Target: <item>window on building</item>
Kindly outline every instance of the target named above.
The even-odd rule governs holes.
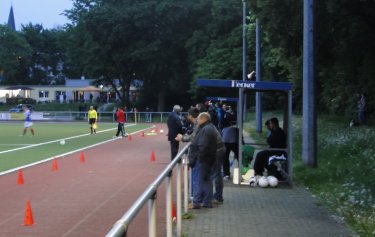
[[[49,96],[49,91],[39,91],[39,98],[48,98]]]

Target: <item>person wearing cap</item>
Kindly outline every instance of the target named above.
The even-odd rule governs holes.
[[[171,154],[171,160],[173,160],[176,156],[178,152],[179,148],[179,141],[175,140],[177,134],[181,134],[183,132],[182,127],[182,123],[180,115],[181,109],[182,108],[178,105],[173,106],[173,111],[169,114],[167,123],[168,129],[168,141],[170,142]]]
[[[193,199],[192,203],[189,204],[189,209],[192,209],[200,207],[199,205],[202,201],[201,202],[201,197],[198,192],[199,186],[200,164],[196,156],[192,157],[190,157],[189,161],[189,165],[191,168],[191,177],[192,195]],[[176,138],[174,139],[177,141],[187,142],[191,142],[194,138],[198,130],[197,118],[200,112],[198,108],[192,107],[188,110],[187,120],[188,119],[193,125],[193,132],[190,134],[180,134],[182,133],[177,134]],[[194,203],[196,204],[194,207]]]

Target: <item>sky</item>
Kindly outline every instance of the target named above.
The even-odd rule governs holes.
[[[50,29],[54,28],[58,26],[62,26],[66,23],[68,23],[68,19],[61,14],[64,10],[71,9],[73,5],[72,0],[0,0],[0,24],[7,24],[8,19],[11,5],[13,8],[16,26],[16,30],[21,30],[21,24],[25,25],[29,23],[38,24],[42,24],[45,29]]]

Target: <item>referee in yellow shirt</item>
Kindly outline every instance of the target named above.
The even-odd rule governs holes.
[[[97,113],[93,106],[90,106],[90,108],[88,112],[88,121],[90,125],[91,133],[91,134],[95,133],[96,135],[96,127],[97,117]]]

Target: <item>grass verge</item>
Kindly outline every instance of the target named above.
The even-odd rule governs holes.
[[[318,168],[310,168],[303,165],[302,158],[302,116],[293,116],[293,152],[294,182],[301,183],[314,195],[318,198],[323,205],[329,208],[336,217],[348,225],[360,236],[367,237],[371,237],[375,236],[375,157],[375,150],[373,143],[375,136],[375,130],[370,126],[349,127],[349,123],[344,119],[333,116],[319,116],[318,121],[317,152]],[[244,126],[255,140],[261,141],[265,141],[265,130],[262,134],[255,133],[255,122],[250,122]],[[276,115],[267,114],[265,119]]]

